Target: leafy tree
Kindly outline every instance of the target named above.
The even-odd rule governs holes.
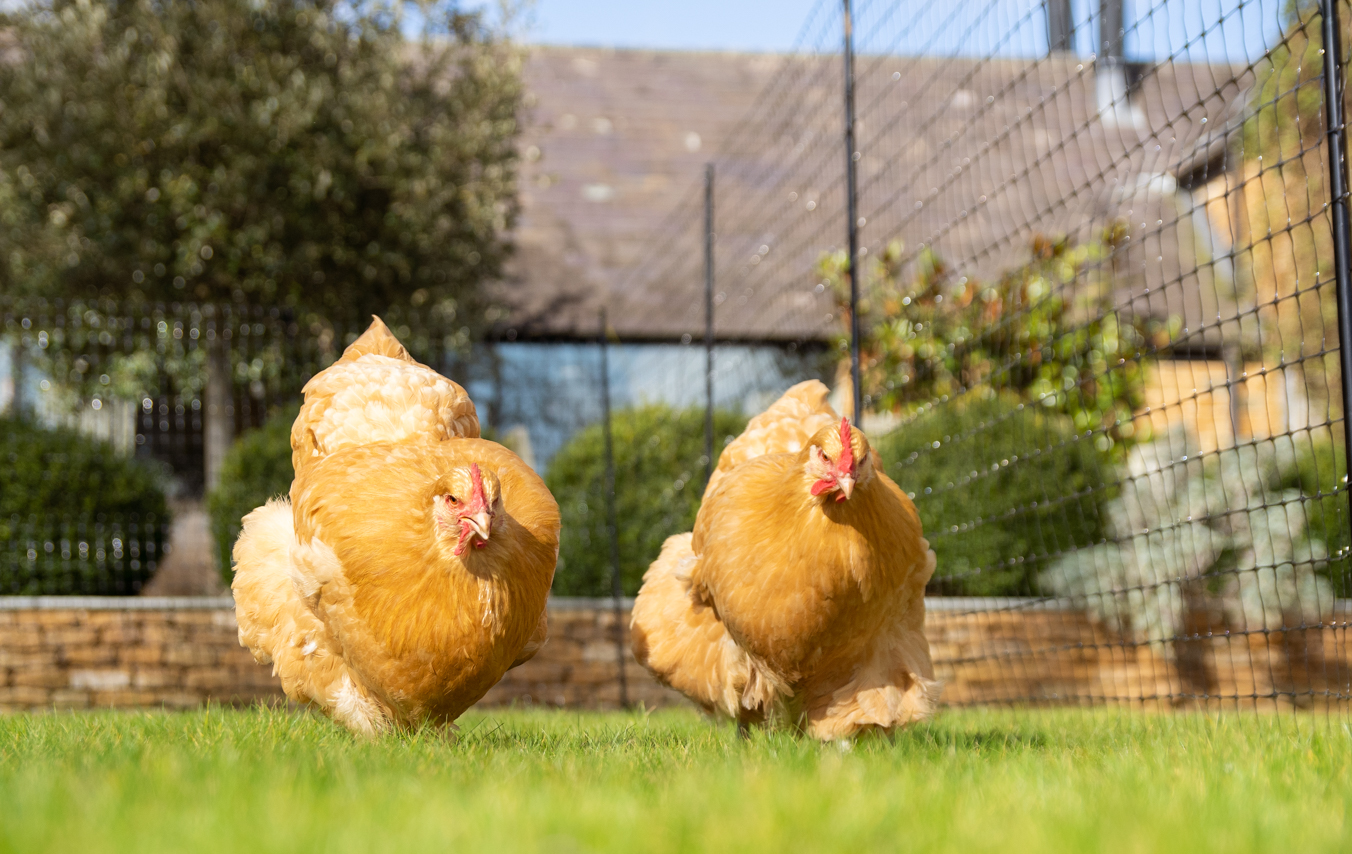
[[[402,34],[404,4],[397,1],[352,4],[330,0],[194,0],[48,0],[26,4],[4,18],[10,60],[0,64],[0,287],[7,292],[156,301],[251,302],[305,308],[337,322],[364,323],[370,314],[408,305],[471,321],[475,285],[499,272],[509,247],[504,234],[514,215],[515,138],[521,89],[518,53],[451,0],[421,4],[422,35],[411,43]]]
[[[704,473],[704,408],[678,410],[659,403],[616,411],[611,419],[616,473],[616,504],[622,583],[627,595],[637,593],[642,576],[668,536],[691,530],[700,503]],[[552,458],[545,481],[560,503],[562,522],[560,556],[553,589],[558,595],[605,596],[612,590],[604,489],[605,465],[603,429],[598,423],[579,432]],[[746,417],[719,409],[715,413],[715,434],[723,445],[745,429]]]
[[[463,346],[484,315],[477,285],[500,274],[514,215],[515,141],[521,92],[519,51],[452,0],[349,2],[345,0],[35,0],[2,17],[7,59],[0,63],[0,296],[66,298],[66,322],[156,311],[136,303],[246,303],[284,309],[288,320],[340,351],[344,335],[380,312],[390,323],[440,326],[446,333],[426,336],[438,346]],[[277,370],[277,352],[244,357],[212,331],[202,350],[131,355],[132,365],[107,364],[100,370],[110,378],[169,375],[178,391],[204,397],[207,482],[211,483],[230,441],[230,386],[247,385],[260,370]],[[417,39],[405,37],[406,11],[423,24]],[[200,313],[221,322],[222,313],[203,306]],[[59,361],[58,337],[45,357]],[[67,374],[39,365],[62,383]]]
[[[1146,347],[1163,345],[1170,339],[1168,325],[1124,314],[1113,309],[1106,260],[1123,234],[1112,228],[1098,239],[1078,246],[1065,239],[1034,238],[1029,261],[1010,269],[992,284],[956,272],[929,248],[921,252],[907,277],[901,243],[894,242],[865,269],[861,297],[861,376],[867,401],[876,409],[910,414],[973,389],[993,387],[1067,415],[1076,431],[1095,431],[1098,449],[1119,456],[1135,435],[1134,412],[1144,403],[1142,357]],[[818,268],[835,293],[838,315],[849,322],[848,262],[840,252],[822,257]],[[843,352],[849,345],[844,332],[836,343]]]

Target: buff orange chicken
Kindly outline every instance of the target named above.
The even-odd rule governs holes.
[[[240,640],[261,663],[271,664],[289,698],[316,706],[354,732],[365,736],[427,724],[449,724],[493,686],[505,671],[531,657],[546,638],[545,605],[556,562],[560,522],[557,505],[540,478],[508,448],[480,438],[475,406],[461,387],[414,361],[378,318],[337,363],[315,376],[304,388],[305,401],[291,432],[295,475],[289,498],[273,500],[249,514],[234,549],[236,572],[233,583]]]
[[[703,497],[693,532],[670,537],[645,576],[632,612],[634,654],[662,682],[686,694],[708,711],[735,717],[742,731],[751,724],[781,723],[823,740],[848,739],[867,731],[890,731],[931,715],[939,694],[924,630],[924,589],[936,566],[912,502],[884,472],[864,433],[830,409],[825,385],[813,380],[793,387],[725,448]]]

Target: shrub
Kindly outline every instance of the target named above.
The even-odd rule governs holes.
[[[1103,497],[1105,465],[1090,439],[1077,436],[1068,417],[1036,404],[1021,404],[1012,397],[970,395],[927,412],[874,442],[886,465],[886,472],[915,499],[927,537],[936,553],[937,567],[930,591],[944,595],[1012,596],[1037,594],[1037,571],[1047,560],[1071,548],[1091,545],[1103,539],[1097,506]]]
[[[229,584],[233,575],[231,551],[241,529],[242,517],[271,498],[288,493],[294,476],[291,458],[290,429],[299,411],[299,404],[293,404],[272,414],[261,427],[244,433],[228,451],[222,465],[219,482],[207,498],[207,507],[217,551],[218,565],[225,583]]]
[[[137,593],[155,571],[167,540],[170,518],[163,489],[155,471],[145,463],[119,455],[111,446],[67,428],[48,428],[28,419],[0,418],[0,593],[14,595],[128,595]]]
[[[1120,494],[1103,506],[1109,542],[1065,556],[1046,571],[1046,585],[1060,595],[1078,598],[1114,629],[1130,631],[1155,643],[1176,639],[1186,630],[1188,611],[1218,605],[1230,627],[1244,631],[1267,631],[1328,620],[1333,609],[1334,588],[1320,571],[1327,568],[1329,554],[1322,525],[1310,525],[1311,509],[1321,509],[1302,493],[1298,449],[1291,435],[1203,454],[1197,437],[1180,427],[1150,443],[1134,447],[1128,456]]]
[[[646,570],[668,536],[691,529],[700,503],[704,473],[704,409],[700,407],[679,410],[658,403],[616,411],[612,418],[616,479],[616,507],[622,583],[626,595],[636,593]],[[545,482],[559,501],[562,517],[560,556],[553,589],[558,595],[603,596],[611,593],[610,558],[604,498],[605,466],[603,428],[598,423],[579,432],[552,459]],[[747,419],[729,411],[715,411],[715,434],[720,448],[743,430]]]

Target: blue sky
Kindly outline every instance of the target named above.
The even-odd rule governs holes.
[[[807,29],[810,34],[834,33],[824,17],[838,8],[837,0],[588,0],[536,0],[526,41],[551,44],[699,50],[786,51],[794,47],[811,14],[824,23]],[[856,0],[861,38],[873,38],[877,43],[863,47],[877,52],[951,54],[996,52],[1005,55],[1030,55],[1046,51],[1041,0],[967,0],[961,4],[886,0]],[[1216,61],[1253,60],[1274,40],[1284,0],[1125,0],[1129,33],[1127,42],[1128,54],[1139,59],[1174,57]],[[1072,0],[1077,29],[1077,50],[1086,54],[1093,51],[1091,27],[1085,24],[1100,0]],[[900,23],[886,18],[888,9],[916,17]],[[888,20],[888,26],[869,30],[869,20]]]

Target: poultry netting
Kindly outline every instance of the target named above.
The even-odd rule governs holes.
[[[797,381],[818,378],[832,388],[831,404],[865,431],[889,476],[914,500],[938,564],[927,591],[926,631],[946,704],[1121,705],[1146,708],[1346,709],[1352,697],[1352,582],[1328,128],[1319,2],[968,0],[945,4],[867,0],[853,5],[855,146],[846,152],[842,4],[823,0],[805,24],[794,51],[759,62],[761,91],[686,177],[688,192],[597,291],[596,314],[569,333],[534,334],[515,323],[509,296],[481,327],[413,308],[390,324],[416,357],[468,388],[487,431],[543,472],[564,513],[555,596],[632,597],[667,535],[690,530],[713,459],[752,417]],[[0,520],[0,593],[136,593],[163,559],[173,513],[206,506],[215,558],[226,575],[240,513],[290,480],[286,433],[303,384],[361,331],[278,307],[4,303],[0,399],[23,419],[84,436],[92,456],[147,461],[153,476],[85,463],[75,451],[37,455],[14,439],[8,465],[115,493],[104,505],[47,512],[10,485]],[[849,219],[858,231],[858,302],[850,301]],[[858,320],[860,413],[854,412],[850,328]],[[858,192],[851,216],[846,167],[852,160]],[[1344,46],[1352,9],[1340,7]]]
[[[938,561],[928,591],[926,628],[946,704],[1104,704],[1146,708],[1345,709],[1352,689],[1348,507],[1320,5],[1314,2],[1150,3],[972,0],[948,4],[865,2],[853,4],[855,147],[846,149],[842,4],[822,2],[738,126],[727,134],[639,262],[620,277],[607,302],[619,564],[593,545],[606,535],[602,479],[587,480],[579,438],[556,453],[556,482],[594,485],[565,499],[565,538],[559,584],[602,593],[612,568],[631,595],[665,535],[691,526],[706,472],[706,430],[716,453],[790,383],[816,376],[832,387],[836,411],[852,415],[849,219],[857,226],[861,424],[892,478],[913,498]],[[847,152],[857,176],[857,208],[849,209]],[[1352,13],[1341,7],[1343,45]]]

